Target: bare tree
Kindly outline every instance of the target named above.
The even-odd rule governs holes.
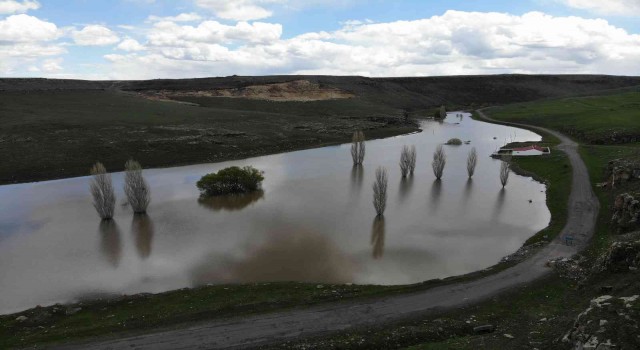
[[[352,141],[351,154],[353,159],[354,165],[358,165],[362,164],[365,156],[365,137],[363,131],[358,131],[354,133]]]
[[[446,155],[443,149],[442,145],[439,145],[434,153],[433,158],[432,166],[434,174],[438,180],[442,178],[444,168],[446,164]]]
[[[473,147],[469,153],[468,155],[467,164],[467,169],[469,178],[473,177],[477,163],[477,152],[475,147]]]
[[[447,115],[446,108],[444,105],[442,105],[439,112],[440,116],[441,119],[445,119]]]
[[[510,172],[510,159],[504,159],[501,164],[500,173],[500,179],[503,189],[507,184]]]
[[[401,173],[403,178],[406,178],[408,174],[413,175],[416,165],[416,149],[413,144],[410,148],[405,145],[402,150],[401,154],[400,165]]]
[[[378,216],[382,216],[386,208],[387,194],[388,179],[387,172],[386,168],[382,167],[378,167],[376,170],[376,180],[373,185],[373,204]]]
[[[125,179],[124,190],[130,205],[134,212],[135,213],[145,213],[150,201],[150,192],[149,187],[142,174],[142,166],[136,161],[130,160],[125,163]]]
[[[409,171],[412,176],[415,170],[417,154],[415,145],[412,145],[409,152],[410,163],[409,170]]]
[[[116,199],[114,190],[110,174],[108,174],[103,164],[98,162],[91,168],[90,172],[93,178],[90,184],[90,189],[93,199],[93,205],[100,217],[104,220],[108,220],[113,218]]]
[[[409,147],[405,145],[404,145],[402,149],[399,166],[400,166],[401,174],[403,178],[406,178],[409,173],[411,169],[411,151]]]

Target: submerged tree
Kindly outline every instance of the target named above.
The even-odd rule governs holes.
[[[441,119],[445,119],[447,115],[446,108],[443,104],[440,108],[439,113],[439,115]]]
[[[412,145],[409,151],[409,160],[410,158],[409,171],[412,176],[415,170],[417,154],[415,145]]]
[[[373,185],[373,204],[378,216],[382,216],[386,208],[387,194],[388,179],[387,172],[386,168],[382,167],[378,167],[376,170],[376,180]]]
[[[90,185],[90,189],[93,199],[93,205],[100,217],[104,220],[108,220],[113,218],[116,199],[114,190],[110,174],[107,173],[106,169],[102,163],[98,162],[92,167],[90,171],[92,178]]]
[[[445,165],[446,165],[446,155],[442,146],[443,145],[439,145],[434,153],[433,158],[432,166],[434,174],[438,180],[442,177]]]
[[[353,159],[354,165],[362,165],[365,155],[365,137],[363,131],[358,131],[353,134],[351,150],[351,154]]]
[[[401,174],[403,178],[406,178],[409,173],[411,165],[411,159],[410,150],[408,146],[404,145],[402,149],[401,154],[399,166],[400,166]]]
[[[133,160],[128,160],[125,165],[125,179],[124,190],[130,205],[134,212],[139,214],[146,213],[146,210],[150,202],[150,192],[149,187],[142,174],[142,169],[141,164]]]
[[[404,179],[410,174],[413,175],[415,170],[416,162],[416,148],[412,144],[411,148],[405,145],[402,149],[399,166],[400,164],[401,174]]]
[[[506,160],[503,160],[502,164],[501,162],[500,175],[500,179],[503,189],[507,184],[510,172],[510,166],[509,159]]]
[[[477,154],[476,149],[474,146],[469,153],[468,155],[467,162],[467,169],[469,178],[473,177],[477,163]]]

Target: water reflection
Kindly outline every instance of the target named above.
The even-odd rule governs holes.
[[[154,233],[154,227],[153,222],[148,215],[144,213],[134,214],[132,222],[131,228],[135,241],[136,248],[139,255],[142,259],[146,259],[150,256],[152,249],[152,244]]]
[[[318,233],[304,228],[283,228],[267,233],[266,240],[256,247],[247,249],[242,258],[231,258],[221,261],[213,256],[199,264],[193,271],[194,284],[215,283],[235,283],[258,282],[291,281],[333,283],[344,283],[353,282],[355,269],[355,264],[327,235]]]
[[[99,232],[101,239],[101,250],[107,261],[115,268],[119,265],[122,254],[122,246],[120,230],[115,220],[111,219],[112,220],[102,220],[99,225]]]
[[[258,190],[250,193],[233,195],[217,196],[202,198],[202,197],[198,199],[199,204],[214,211],[226,210],[227,211],[239,211],[264,198],[264,190]]]
[[[364,169],[362,165],[353,165],[351,173],[351,177],[352,189],[359,191],[362,185],[363,181],[364,173]]]
[[[398,202],[400,203],[404,202],[410,193],[413,186],[414,178],[411,174],[410,176],[401,179],[398,192]]]
[[[505,202],[506,195],[506,191],[503,187],[499,192],[496,200],[492,216],[492,219],[494,222],[499,220],[498,219],[503,210]]]
[[[133,217],[129,208],[118,207],[115,218],[122,231],[112,222],[103,223],[99,234],[94,210],[87,202],[87,177],[0,187],[0,242],[0,312],[15,312],[41,304],[73,301],[80,294],[158,292],[192,286],[194,280],[206,283],[254,282],[273,280],[348,282],[363,284],[387,284],[412,283],[466,273],[492,265],[500,258],[518,249],[526,239],[550,221],[545,202],[544,185],[513,174],[509,186],[501,195],[497,176],[500,163],[488,161],[478,168],[471,184],[464,168],[470,146],[448,149],[450,168],[441,182],[435,181],[429,164],[417,167],[414,177],[400,183],[397,152],[405,144],[415,144],[419,154],[431,154],[438,145],[453,137],[471,141],[481,157],[490,155],[513,130],[508,127],[482,123],[466,117],[459,126],[452,123],[457,120],[453,114],[444,124],[428,121],[422,124],[426,132],[393,138],[367,141],[367,150],[376,163],[354,168],[346,145],[227,162],[166,169],[151,169],[145,173],[155,193],[148,217]],[[243,197],[214,199],[199,204],[196,183],[202,175],[232,165],[251,165],[266,172],[265,192]],[[384,222],[374,222],[368,178],[377,165],[396,170],[390,173],[389,201]],[[518,130],[518,141],[540,139],[526,131]],[[114,187],[122,189],[124,175],[117,173],[113,175]],[[386,239],[387,230],[394,236]]]
[[[430,210],[433,212],[437,211],[437,210],[439,206],[440,199],[442,192],[442,180],[438,179],[436,179],[432,184],[432,185],[430,193]]]
[[[385,221],[384,216],[377,216],[374,220],[372,225],[371,236],[371,243],[373,246],[373,258],[376,259],[382,258],[384,252],[385,232]]]

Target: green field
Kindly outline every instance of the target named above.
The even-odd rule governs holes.
[[[102,161],[110,171],[121,171],[129,158],[137,159],[146,167],[159,167],[221,161],[349,142],[354,131],[363,129],[368,139],[378,138],[416,131],[417,125],[400,121],[401,111],[358,98],[338,101],[300,102],[274,102],[219,98],[199,100],[201,107],[175,102],[152,101],[128,92],[97,91],[62,91],[0,92],[0,184],[85,175],[95,161]]]
[[[574,137],[582,142],[592,144],[627,144],[640,142],[640,91],[617,94],[608,94],[600,96],[558,99],[527,103],[516,104],[493,108],[488,111],[493,118],[500,120],[542,126],[557,130]]]

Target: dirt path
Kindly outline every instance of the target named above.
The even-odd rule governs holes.
[[[567,154],[573,167],[573,184],[568,205],[569,214],[567,223],[559,237],[532,257],[513,267],[477,280],[438,287],[412,294],[400,295],[365,301],[356,301],[332,304],[236,319],[220,320],[189,328],[165,331],[132,337],[95,343],[77,344],[61,347],[65,349],[193,349],[243,348],[255,346],[303,337],[323,335],[331,332],[394,321],[479,302],[511,288],[530,282],[547,274],[550,270],[544,266],[549,259],[570,256],[585,248],[593,233],[599,208],[598,200],[593,193],[587,169],[578,152],[578,144],[563,135],[547,129],[528,126],[527,127],[545,131],[559,138],[562,142],[559,147]],[[574,246],[563,245],[561,238],[569,232],[577,236]],[[480,110],[482,118],[489,120]]]

